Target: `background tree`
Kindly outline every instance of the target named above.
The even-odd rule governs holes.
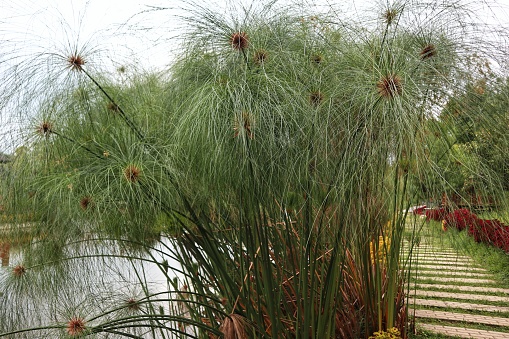
[[[507,81],[505,77],[499,77],[491,70],[488,62],[482,63],[478,62],[474,63],[478,76],[468,82],[463,90],[456,93],[449,101],[440,115],[441,123],[453,126],[450,133],[452,147],[459,156],[453,162],[457,164],[456,173],[463,177],[462,185],[455,189],[465,196],[476,196],[494,190],[507,190],[508,182],[507,149],[508,145],[505,130],[508,121],[507,110]],[[486,204],[498,194],[493,194],[485,199]],[[503,194],[498,197],[504,198]]]

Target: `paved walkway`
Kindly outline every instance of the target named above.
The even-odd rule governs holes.
[[[509,289],[501,288],[494,276],[478,265],[469,257],[461,254],[450,248],[439,248],[429,245],[424,238],[419,247],[415,249],[413,255],[411,292],[409,302],[410,316],[415,315],[417,326],[428,331],[458,338],[489,339],[509,339]],[[482,330],[474,327],[480,325],[486,328]]]
[[[427,330],[437,333],[444,334],[450,336],[454,336],[460,338],[487,339],[509,339],[509,333],[498,332],[485,330],[479,330],[470,328],[458,327],[439,325],[425,324],[421,324],[421,327]]]

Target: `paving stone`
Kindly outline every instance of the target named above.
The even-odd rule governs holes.
[[[415,309],[415,316],[419,318],[435,319],[451,321],[464,322],[475,324],[481,324],[499,326],[509,326],[509,318],[469,314],[449,312],[441,311],[429,310]],[[414,311],[410,309],[409,314],[412,314]],[[508,334],[507,334],[509,339],[509,332]]]
[[[416,257],[412,258],[412,262],[415,263],[431,265],[435,264],[438,265],[458,265],[469,266],[480,267],[474,261],[470,260],[452,258],[436,257],[430,257],[422,258],[424,257],[414,258]]]
[[[429,244],[426,244],[422,245],[422,244],[419,246],[414,246],[411,250],[415,253],[438,253],[455,254],[455,255],[464,253],[464,252],[453,249],[449,249],[444,247],[440,248],[435,247]],[[404,246],[401,248],[410,249],[410,247]]]
[[[430,280],[443,283],[447,283],[447,282],[459,284],[463,283],[470,284],[496,284],[498,283],[494,280],[488,279],[476,279],[472,278],[454,277],[440,277],[428,276],[422,277],[424,276],[419,276],[416,282],[417,283],[419,283],[419,280],[424,280],[422,279]]]
[[[422,248],[417,249],[416,251],[415,247],[412,252],[413,255],[427,255],[434,256],[455,257],[460,257],[469,258],[468,256],[463,254],[456,251],[439,251],[432,249],[427,249],[423,250]]]
[[[421,254],[417,255],[416,254],[412,255],[412,260],[426,260],[430,261],[435,260],[461,262],[473,263],[475,264],[474,260],[470,257],[454,255],[449,256],[439,255],[425,254]]]
[[[431,271],[421,270],[418,272],[418,276],[426,276],[447,277],[462,277],[475,278],[473,277],[480,278],[489,278],[493,277],[493,275],[489,273],[472,272],[450,271],[443,271],[445,270],[437,271]]]
[[[498,332],[494,331],[490,331],[474,329],[458,327],[447,326],[430,324],[420,324],[421,327],[427,330],[451,336],[458,336],[463,338],[482,339],[509,339],[509,333]]]
[[[427,261],[416,261],[412,262],[412,269],[415,269],[415,267],[428,266],[434,266],[438,268],[446,269],[450,269],[459,271],[464,270],[478,270],[480,269],[486,271],[481,267],[468,263],[456,262],[450,263],[452,262],[447,262]]]
[[[443,256],[457,256],[468,257],[457,251],[448,251],[438,250],[430,248],[421,248],[423,247],[418,248],[414,247],[413,249],[412,247],[412,255],[431,255],[436,256],[434,255]],[[402,247],[402,251],[403,249],[407,254],[409,252],[410,248],[408,247]]]
[[[427,299],[413,298],[409,298],[409,303],[410,307],[415,301],[415,305],[437,307],[450,308],[454,308],[468,310],[472,311],[473,310],[489,312],[509,312],[509,307],[493,306],[489,305],[466,303],[452,301],[448,301]]]
[[[509,289],[500,288],[494,287],[468,286],[460,285],[444,285],[436,284],[416,283],[411,286],[412,289],[416,287],[419,288],[441,289],[448,289],[452,288],[457,289],[462,292],[471,292],[492,293],[502,293],[509,294]]]
[[[444,270],[455,271],[476,272],[483,272],[490,273],[483,268],[477,267],[453,265],[417,265],[417,269],[434,270],[440,271]]]
[[[509,305],[509,297],[477,294],[460,293],[450,292],[446,292],[423,290],[418,290],[414,291],[410,291],[417,296],[425,297],[450,298],[454,299],[473,300],[485,301],[498,302],[507,302]]]
[[[476,273],[484,273],[489,274],[493,277],[493,274],[485,269],[481,267],[477,267],[470,265],[466,264],[448,263],[425,262],[423,263],[412,263],[411,269],[413,274],[417,268],[420,271],[428,271],[432,270],[437,271],[465,272]],[[409,269],[408,265],[406,268]]]
[[[418,258],[420,259],[412,258],[412,266],[419,265],[427,265],[446,266],[465,267],[472,268],[470,267],[479,268],[484,268],[481,266],[476,264],[475,262],[466,260],[460,260],[440,258]]]
[[[460,256],[462,257],[456,256],[442,256],[422,255],[416,255],[412,256],[413,261],[431,261],[452,262],[457,262],[474,263],[474,262],[471,258]]]
[[[442,308],[452,308],[468,310],[468,314],[435,310],[418,309],[410,310],[410,314],[414,313],[417,319],[436,319],[446,321],[509,327],[509,318],[497,316],[497,312],[509,312],[509,307],[494,306],[481,304],[483,301],[509,303],[509,289],[496,287],[497,282],[490,277],[494,276],[478,265],[468,256],[458,253],[458,251],[441,246],[434,245],[423,237],[419,246],[413,246],[411,276],[416,277],[410,286],[410,293],[416,295],[408,300],[410,309],[414,305]],[[419,326],[432,332],[464,338],[485,339],[509,339],[509,333],[474,329],[460,326],[446,326],[435,324],[418,323]],[[492,312],[493,316],[476,314],[475,311]],[[462,284],[488,284],[496,286],[466,286]],[[460,301],[452,301],[436,300],[440,298],[452,298]],[[443,289],[453,289],[458,292],[444,292]],[[501,293],[505,296],[488,295],[489,293]],[[408,251],[409,246],[407,242],[404,246],[404,250]],[[467,299],[472,302],[460,302]]]

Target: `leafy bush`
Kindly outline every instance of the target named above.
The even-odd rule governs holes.
[[[401,335],[398,329],[396,328],[391,328],[386,331],[382,331],[376,332],[372,335],[374,336],[370,336],[369,339],[400,339],[401,337]]]
[[[425,213],[426,221],[432,220],[436,221],[440,221],[444,219],[444,218],[447,214],[447,209],[443,207],[438,207],[440,208],[436,208],[425,210]]]
[[[493,220],[479,218],[469,210],[465,208],[454,211],[446,215],[443,221],[443,230],[445,231],[449,227],[453,227],[461,231],[466,229],[469,235],[473,237],[476,242],[488,244],[492,245],[508,253],[509,253],[509,226],[504,224],[497,219],[491,219]]]
[[[443,224],[445,228],[450,227],[454,227],[461,231],[477,223],[478,219],[476,215],[471,212],[468,209],[464,208],[462,209],[458,209],[446,215],[443,219]]]

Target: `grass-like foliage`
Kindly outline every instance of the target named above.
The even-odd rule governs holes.
[[[468,6],[408,1],[382,5],[358,23],[333,7],[329,12],[313,13],[273,3],[247,8],[233,5],[222,15],[194,2],[183,19],[188,29],[182,36],[182,53],[167,73],[155,75],[133,74],[128,81],[116,81],[83,49],[71,48],[62,56],[49,51],[37,54],[37,63],[28,65],[22,56],[13,57],[19,76],[9,77],[10,85],[28,89],[21,94],[3,90],[1,105],[33,110],[26,124],[24,144],[17,149],[2,179],[3,233],[19,241],[22,252],[0,276],[0,337],[113,337],[338,338],[364,338],[389,330],[407,337],[407,309],[405,297],[406,259],[400,254],[407,208],[422,196],[442,192],[449,182],[439,171],[443,157],[452,154],[455,134],[461,126],[439,120],[439,112],[447,109],[450,99],[468,91],[476,72],[468,61],[474,54],[495,64],[505,51],[493,48],[483,28],[470,22]],[[45,57],[62,65],[47,72],[39,68]],[[153,287],[154,272],[164,281]],[[44,93],[45,79],[52,90]],[[472,166],[469,173],[474,176],[479,172]]]

